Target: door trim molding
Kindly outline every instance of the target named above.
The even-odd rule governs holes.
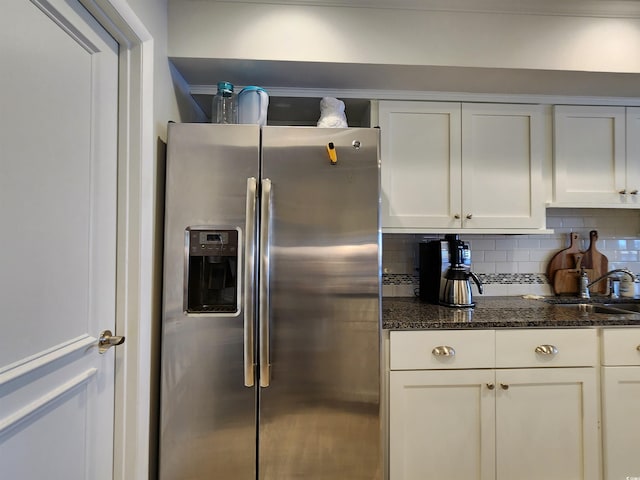
[[[37,353],[19,360],[1,369],[0,370],[0,386],[1,386],[20,377],[59,360],[78,351],[97,344],[98,338],[85,334],[72,339]]]
[[[0,420],[0,438],[8,434],[23,423],[60,398],[84,384],[97,374],[97,368],[91,368],[69,380],[13,413],[1,419]]]
[[[152,328],[154,315],[153,290],[154,253],[156,169],[154,158],[153,113],[153,76],[154,42],[152,36],[126,0],[79,0],[119,44],[118,210],[116,334],[126,336],[127,342],[115,352],[116,364],[113,480],[142,479],[150,478],[150,449]]]

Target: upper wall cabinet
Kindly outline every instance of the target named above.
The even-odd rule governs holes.
[[[447,232],[508,233],[541,231],[545,225],[544,186],[542,180],[542,163],[545,141],[542,107],[534,105],[483,104],[434,102],[407,102],[381,101],[379,105],[379,123],[381,128],[382,184],[382,226],[384,232]]]
[[[619,207],[640,208],[640,108],[633,108],[602,106],[555,106],[554,111],[554,174],[553,179],[554,201],[552,206]]]

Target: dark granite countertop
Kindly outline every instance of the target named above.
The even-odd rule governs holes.
[[[640,299],[623,298],[618,300],[611,300],[607,298],[594,298],[587,300],[577,298],[557,297],[549,297],[542,299],[526,299],[522,297],[477,297],[473,298],[477,306],[471,309],[459,309],[429,304],[411,297],[384,297],[382,301],[382,314],[383,328],[392,330],[429,329],[476,329],[499,328],[552,328],[614,326],[640,326],[640,314],[627,314],[623,315],[582,311],[575,307],[569,307],[558,304],[611,303],[640,303]]]

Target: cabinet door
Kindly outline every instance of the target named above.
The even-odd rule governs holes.
[[[464,228],[545,228],[544,188],[542,181],[542,165],[545,137],[543,111],[540,105],[462,104],[462,220]]]
[[[435,480],[446,479],[495,480],[494,448],[495,434],[494,370],[459,370],[454,371],[391,371],[390,376],[390,479],[395,480]]]
[[[539,368],[541,369],[496,370],[496,467],[498,479],[539,480],[596,480],[600,478],[598,429],[598,394],[595,368]]]
[[[637,451],[640,441],[640,366],[627,366],[623,367],[602,367],[603,411],[603,456],[605,476],[605,480],[613,480],[640,477],[640,456]]]
[[[625,156],[625,107],[591,106],[555,106],[554,111],[554,202],[574,204],[619,204],[627,197],[618,193],[626,189]]]
[[[417,231],[421,228],[459,228],[461,224],[460,217],[460,103],[420,102],[383,102],[379,103],[379,122],[381,129],[382,229],[387,232]]]
[[[640,187],[640,107],[628,107],[626,110],[626,190],[629,195],[626,200],[630,203],[640,203],[639,195]]]

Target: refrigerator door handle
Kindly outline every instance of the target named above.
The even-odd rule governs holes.
[[[268,387],[270,384],[270,366],[269,362],[270,356],[269,348],[270,344],[269,335],[269,328],[270,324],[269,317],[269,297],[270,293],[269,282],[270,239],[271,207],[271,197],[272,185],[270,180],[266,178],[262,180],[261,210],[260,223],[260,266],[259,275],[260,279],[259,284],[259,359],[260,387]]]
[[[246,387],[254,387],[254,336],[255,314],[255,273],[256,215],[257,193],[257,181],[255,177],[249,177],[247,181],[246,204],[245,243],[244,296],[243,302],[244,316],[244,383]]]

